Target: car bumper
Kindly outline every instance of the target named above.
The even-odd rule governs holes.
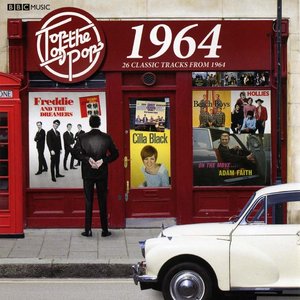
[[[132,266],[133,278],[135,284],[138,285],[139,282],[140,284],[141,289],[153,288],[156,285],[157,281],[157,276],[150,276],[146,274],[146,264],[143,260],[143,262],[140,262]]]

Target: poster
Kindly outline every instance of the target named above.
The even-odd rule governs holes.
[[[131,118],[130,123],[130,153],[131,161],[130,176],[131,188],[149,188],[169,187],[171,177],[170,154],[170,149],[171,141],[169,121],[169,98],[161,98],[159,99],[131,99],[130,105],[131,109],[130,114]]]
[[[100,130],[106,132],[106,100],[104,92],[69,92],[33,92],[29,93],[28,107],[29,113],[29,184],[30,188],[82,188],[81,167],[76,159],[72,160],[71,154],[68,150],[67,137],[74,143],[78,134],[89,131],[89,116],[93,114],[98,114],[101,118],[101,123]],[[46,141],[48,132],[53,131],[53,122],[58,119],[60,123],[57,129],[60,135],[62,149],[59,158],[59,173],[65,177],[57,178],[55,182],[51,180],[50,161],[50,155],[49,148]],[[45,138],[44,148],[41,150],[38,144],[39,127],[44,130]],[[44,157],[44,162],[40,171],[41,158],[42,152]]]
[[[193,91],[192,99],[193,115],[193,177],[195,186],[236,185],[268,185],[270,181],[271,151],[271,94],[270,90],[242,90],[217,90]]]

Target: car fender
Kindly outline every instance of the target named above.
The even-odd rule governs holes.
[[[147,240],[146,245],[146,253],[147,275],[153,276],[157,276],[164,265],[170,261],[175,259],[180,256],[186,255],[187,256],[194,256],[200,258],[210,265],[216,276],[218,285],[221,290],[229,290],[230,286],[229,279],[229,257],[230,241],[228,237],[224,237],[208,236],[204,237],[190,236],[185,236],[181,237],[175,237],[171,238],[165,237]]]

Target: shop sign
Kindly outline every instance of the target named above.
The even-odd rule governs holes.
[[[13,98],[13,91],[11,90],[0,90],[0,97],[1,99],[8,98]]]
[[[45,16],[42,20],[39,30],[35,33],[36,41],[36,46],[38,57],[38,63],[41,71],[55,81],[67,83],[74,83],[82,81],[89,77],[98,69],[102,62],[105,51],[105,37],[97,21],[89,13],[77,8],[62,8],[54,11]]]
[[[73,8],[63,8],[49,13],[41,22],[28,22],[28,52],[37,57],[38,64],[42,71],[54,80],[67,83],[79,82],[97,70],[106,71],[223,71],[258,70],[269,70],[271,66],[271,40],[273,32],[273,20],[173,20],[97,21],[87,13],[81,10]],[[30,57],[27,62],[27,71],[37,71],[36,61]],[[37,42],[32,43],[33,37]]]

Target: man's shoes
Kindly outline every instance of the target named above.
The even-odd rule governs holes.
[[[64,170],[68,170],[68,168],[64,167]]]
[[[80,164],[78,163],[74,166],[80,166]]]
[[[85,230],[85,231],[81,233],[81,235],[87,237],[91,237],[92,235],[92,231],[90,230]]]
[[[57,177],[66,177],[63,175],[59,174],[57,175],[55,176]]]
[[[111,236],[112,233],[109,231],[102,231],[101,235],[102,237],[106,237]]]
[[[41,171],[43,172],[47,172],[49,170],[46,168]]]
[[[38,175],[42,174],[42,171],[38,171],[38,172],[34,174],[36,175]]]
[[[56,182],[56,178],[52,177],[52,181],[55,182]]]

